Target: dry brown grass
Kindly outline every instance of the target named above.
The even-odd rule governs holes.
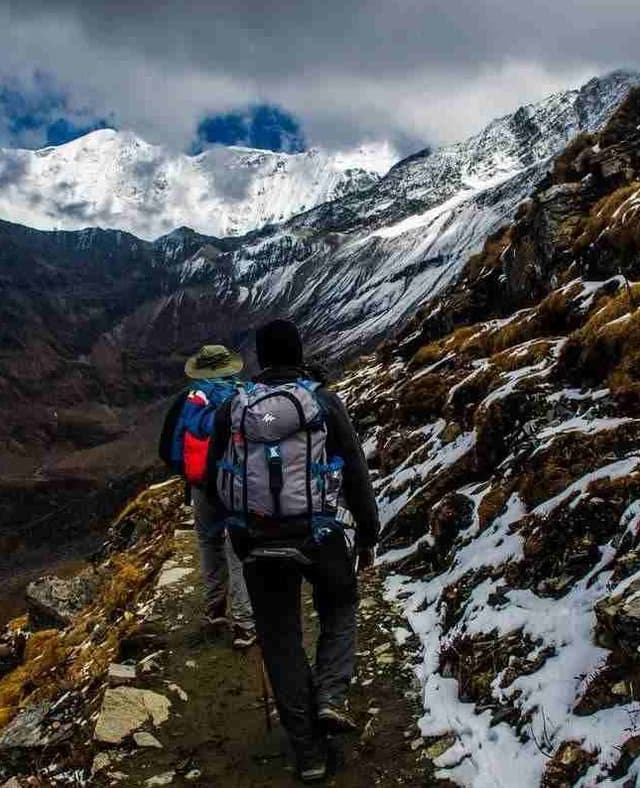
[[[8,723],[26,702],[54,699],[67,689],[73,689],[102,676],[117,653],[119,643],[137,624],[133,612],[136,602],[152,593],[154,575],[173,549],[173,508],[181,501],[178,487],[155,491],[146,491],[123,510],[116,523],[127,517],[139,517],[146,522],[150,519],[155,523],[153,529],[128,551],[113,555],[101,568],[104,581],[94,602],[78,614],[70,626],[63,630],[46,630],[32,633],[27,641],[23,663],[0,680],[0,728]],[[12,623],[13,628],[23,628],[27,621],[21,619]],[[169,495],[172,501],[166,506],[158,503]]]
[[[631,290],[631,296],[624,287],[616,296],[602,299],[599,308],[582,328],[572,334],[560,357],[560,370],[570,378],[585,379],[591,384],[600,383],[609,386],[614,393],[623,396],[635,391],[640,384],[640,310],[635,309],[633,305],[640,302],[640,286],[634,286]]]
[[[640,436],[640,427],[633,422],[611,429],[592,434],[576,433],[559,434],[545,451],[540,452],[530,459],[526,470],[517,480],[517,488],[522,498],[529,506],[533,507],[563,491],[574,481],[597,468],[637,447]],[[594,482],[594,490],[600,485],[607,486],[609,498],[618,483],[622,489],[630,477],[626,477],[618,482],[605,479],[601,482]]]
[[[512,485],[496,485],[491,488],[489,492],[484,495],[478,509],[478,514],[481,530],[483,530],[500,514],[511,494]]]
[[[576,168],[576,159],[581,153],[594,145],[596,141],[596,136],[585,132],[581,132],[570,142],[564,150],[554,161],[552,171],[552,177],[555,182],[561,182],[574,181],[581,178],[583,173],[579,173]]]
[[[473,280],[479,277],[486,271],[497,267],[501,265],[501,257],[512,241],[512,227],[501,227],[492,235],[487,240],[484,245],[482,252],[472,256],[467,263],[464,273],[467,278]]]
[[[496,327],[489,323],[462,327],[446,337],[427,344],[417,351],[411,361],[410,368],[415,369],[441,361],[447,356],[452,354],[455,360],[467,360],[494,356],[524,343],[538,339],[543,340],[566,332],[575,318],[574,300],[581,291],[581,284],[577,282],[573,287],[555,291],[546,296],[535,309],[524,311],[514,319]],[[501,359],[491,359],[499,366],[509,364],[506,356]],[[531,352],[540,356],[544,353],[545,346],[541,345]]]
[[[547,461],[541,463],[521,476],[518,482],[519,492],[523,500],[532,507],[552,497],[568,487],[572,482],[582,474],[582,468],[576,474],[572,472],[571,467],[561,458],[549,457]]]
[[[422,419],[439,415],[443,409],[449,390],[449,385],[445,376],[434,373],[425,375],[414,381],[410,381],[401,388],[398,399],[398,416],[403,423],[410,423],[418,417]]]
[[[640,181],[634,181],[606,195],[597,202],[590,211],[588,216],[583,219],[577,228],[573,249],[575,254],[579,255],[598,239],[604,231],[608,231],[608,241],[615,241],[617,233],[612,226],[614,212],[640,188]],[[638,240],[638,221],[630,223],[628,227],[620,227],[622,243],[617,245],[622,247]]]
[[[24,663],[0,680],[0,727],[8,722],[14,715],[25,698],[43,687],[52,687],[55,683],[55,675],[70,654],[70,647],[63,643],[61,633],[56,630],[46,630],[32,634],[26,646]]]

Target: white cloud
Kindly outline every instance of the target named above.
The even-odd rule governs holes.
[[[301,119],[308,139],[315,144],[344,146],[368,138],[389,137],[411,147],[463,138],[495,116],[615,67],[640,65],[636,39],[640,8],[634,0],[611,0],[606,5],[594,0],[401,0],[328,0],[324,4],[278,0],[218,2],[165,2],[161,8],[150,0],[94,2],[86,0],[11,0],[0,8],[0,43],[3,72],[25,76],[37,68],[53,73],[79,103],[91,104],[98,116],[113,113],[121,126],[133,128],[148,140],[185,148],[199,119],[208,112],[224,112],[255,101],[278,103]]]

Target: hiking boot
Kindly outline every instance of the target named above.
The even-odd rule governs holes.
[[[233,639],[232,644],[235,649],[241,650],[250,648],[254,643],[255,645],[257,638],[255,628],[235,624],[233,627]]]
[[[351,732],[357,730],[357,724],[348,712],[345,704],[340,704],[328,702],[324,702],[319,704],[318,713],[318,719],[323,725],[326,731],[333,734]]]
[[[226,599],[224,604],[219,605],[214,608],[209,609],[203,618],[203,628],[209,632],[213,632],[218,630],[229,623],[226,613]]]
[[[327,772],[327,757],[326,748],[319,743],[304,750],[298,754],[298,773],[302,782],[307,783],[319,782],[325,779]]]

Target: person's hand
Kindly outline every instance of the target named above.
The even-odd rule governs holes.
[[[375,552],[373,548],[368,547],[366,548],[362,548],[358,550],[357,559],[357,573],[359,574],[374,565]]]

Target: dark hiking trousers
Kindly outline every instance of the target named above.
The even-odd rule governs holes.
[[[303,752],[320,739],[317,717],[317,705],[324,702],[340,703],[344,701],[355,668],[357,584],[353,562],[342,533],[334,533],[319,545],[306,546],[301,550],[311,563],[306,565],[292,559],[268,558],[249,558],[244,565],[245,577],[254,612],[255,624],[267,670],[273,689],[281,721],[297,754]],[[316,652],[315,672],[310,669],[302,641],[301,604],[301,584],[303,577],[313,585],[314,603],[319,616],[320,632]]]

